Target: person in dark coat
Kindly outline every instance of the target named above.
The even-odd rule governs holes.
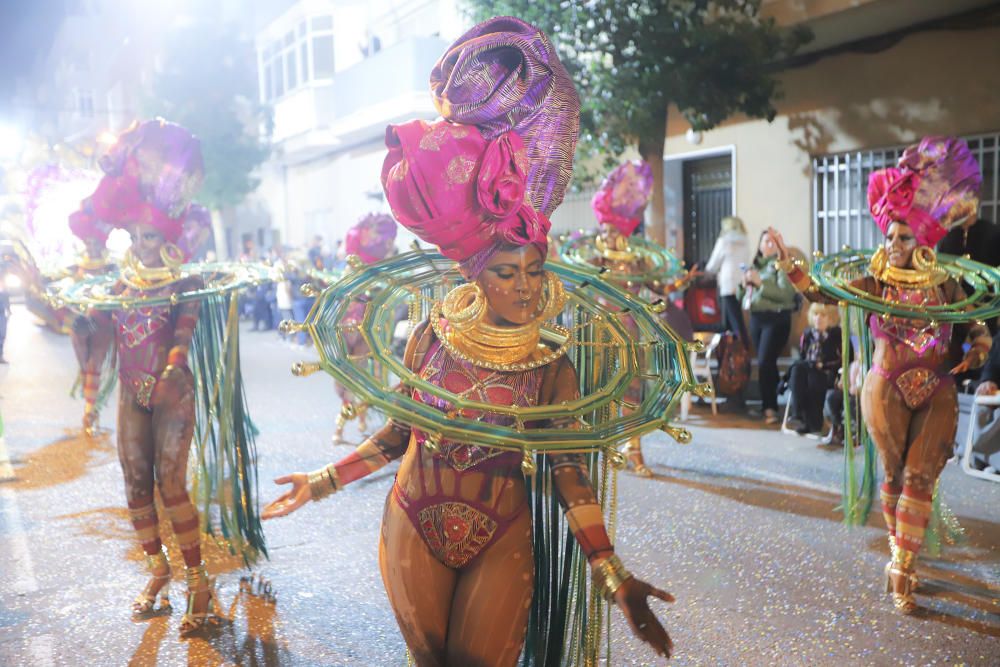
[[[804,329],[800,342],[801,358],[793,364],[789,371],[790,406],[789,411],[789,426],[801,434],[821,432],[823,425],[823,410],[826,393],[833,386],[842,363],[841,346],[841,330],[839,326],[839,316],[836,306],[815,303],[810,305],[809,312],[810,325]]]

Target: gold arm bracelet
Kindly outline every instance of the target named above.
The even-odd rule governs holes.
[[[617,555],[613,554],[597,565],[592,576],[594,585],[603,598],[609,601],[613,599],[615,593],[623,584],[627,580],[633,576],[625,567]]]
[[[334,464],[330,464],[324,468],[309,473],[308,478],[312,501],[318,501],[340,490],[341,487],[336,469]]]

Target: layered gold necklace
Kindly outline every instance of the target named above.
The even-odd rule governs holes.
[[[899,289],[927,289],[942,284],[948,277],[948,273],[937,264],[935,251],[928,246],[918,246],[913,252],[913,269],[907,269],[891,266],[888,261],[888,255],[883,246],[879,246],[872,258],[869,268],[871,274],[878,280]]]
[[[147,267],[133,255],[130,249],[126,253],[122,263],[121,279],[129,286],[135,289],[146,291],[158,289],[179,281],[183,277],[178,266]]]
[[[565,303],[565,295],[560,281],[547,272],[547,289],[539,316],[526,324],[500,327],[486,321],[487,302],[477,284],[471,283],[462,285],[452,290],[443,301],[435,303],[431,313],[431,325],[440,342],[454,357],[490,370],[513,371],[527,370],[546,365],[565,353],[570,341],[569,331],[554,324],[549,326],[564,343],[553,349],[541,343],[541,324],[560,311]],[[448,322],[447,330],[442,325],[442,319]]]

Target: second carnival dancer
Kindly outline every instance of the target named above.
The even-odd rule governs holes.
[[[913,593],[916,585],[915,565],[932,512],[932,499],[939,476],[952,452],[958,419],[957,393],[953,375],[984,365],[992,342],[986,325],[971,325],[968,336],[971,346],[960,363],[947,370],[951,325],[872,313],[869,324],[874,340],[873,364],[864,381],[861,397],[861,414],[882,460],[885,475],[880,494],[883,515],[888,529],[892,559],[886,566],[887,590],[892,591],[895,609],[908,614],[918,609]],[[851,282],[853,287],[884,301],[912,308],[959,303],[966,297],[962,287],[937,265],[933,246],[952,228],[976,214],[981,176],[977,163],[963,140],[930,136],[905,151],[897,168],[880,169],[869,176],[868,201],[873,218],[885,238],[872,260],[868,275]],[[768,230],[778,249],[778,264],[808,299],[815,301],[831,300],[812,288],[812,278],[792,261],[780,233]]]
[[[451,47],[431,74],[437,107],[446,119],[435,122],[413,121],[388,128],[382,182],[397,221],[458,263],[467,283],[451,291],[436,314],[412,333],[403,359],[410,369],[426,380],[468,399],[498,404],[530,406],[572,400],[579,391],[574,368],[565,356],[540,342],[540,325],[561,311],[565,296],[560,281],[544,269],[550,223],[546,217],[559,202],[570,175],[580,105],[574,88],[545,34],[515,18],[498,18],[476,26]],[[403,459],[383,515],[378,555],[384,585],[407,647],[418,665],[515,665],[523,648],[533,591],[534,560],[548,557],[532,550],[532,527],[521,455],[468,442],[441,441],[436,455],[424,446],[425,432],[391,420],[347,457],[311,473],[296,473],[276,479],[293,487],[265,508],[264,518],[283,516],[328,495],[398,459]],[[552,454],[553,487],[600,590],[621,609],[635,634],[663,656],[672,651],[669,637],[647,604],[649,595],[671,602],[672,596],[632,576],[616,556],[582,455]],[[414,391],[415,398],[446,412],[449,404]],[[486,413],[482,421],[507,424],[511,419]]]
[[[114,385],[114,373],[102,373],[106,363],[114,364],[113,337],[109,329],[101,330],[93,326],[92,321],[88,317],[68,315],[72,320],[70,333],[72,344],[79,366],[79,375],[74,389],[79,389],[84,401],[83,429],[87,435],[94,436],[99,432],[99,413]],[[74,280],[81,280],[106,274],[116,269],[115,264],[109,260],[106,245],[108,237],[114,227],[96,217],[88,205],[70,215],[69,226],[73,234],[83,242],[84,249],[78,262],[67,269],[68,276]],[[106,381],[102,383],[102,375],[106,375]]]
[[[619,284],[635,295],[645,288],[663,299],[665,310],[662,316],[670,327],[686,340],[693,340],[693,329],[688,315],[669,302],[668,294],[683,285],[683,280],[676,283],[670,281],[668,276],[663,276],[664,280],[648,280],[634,277],[647,275],[651,269],[644,254],[630,247],[630,240],[642,221],[644,212],[652,194],[653,178],[651,167],[644,160],[631,160],[620,164],[604,180],[592,199],[591,206],[600,227],[595,242],[597,253],[594,260],[596,264],[610,270],[604,277]],[[645,463],[639,436],[628,441],[624,449],[628,463],[639,476],[652,477],[653,473]],[[641,382],[632,383],[625,399],[633,404],[641,402]],[[631,319],[626,317],[621,319],[627,326]]]
[[[345,235],[344,246],[347,255],[356,257],[367,265],[386,259],[394,253],[397,230],[396,221],[387,213],[370,213],[363,216]],[[356,329],[356,325],[364,315],[367,301],[359,299],[351,303],[348,309],[343,336],[353,364],[367,363],[370,353],[368,346]],[[336,383],[336,392],[341,401],[342,409],[336,420],[336,429],[332,439],[334,444],[343,443],[343,431],[347,421],[355,416],[358,421],[358,428],[363,433],[367,431],[368,406],[358,402],[346,388]]]
[[[167,592],[172,573],[160,535],[154,488],[158,490],[184,560],[188,596],[187,609],[180,622],[181,636],[190,635],[216,620],[213,591],[201,555],[201,518],[187,491],[188,456],[196,423],[196,387],[188,356],[199,319],[200,301],[171,299],[166,305],[132,307],[110,313],[101,310],[90,315],[94,329],[113,335],[117,347],[120,396],[118,407],[117,448],[124,477],[129,516],[146,557],[151,577],[132,605],[133,616],[140,619],[153,610],[158,599],[162,607],[169,607]],[[87,202],[99,218],[129,232],[132,241],[114,291],[119,298],[137,300],[177,295],[204,287],[199,275],[186,276],[178,270],[195,248],[196,239],[207,235],[207,211],[189,201],[201,183],[203,168],[199,141],[184,128],[158,119],[132,126],[100,162],[106,174]],[[217,414],[218,420],[234,419],[226,427],[228,435],[211,434],[212,438],[237,438],[245,445],[247,425],[241,415]],[[242,393],[232,399],[237,412],[243,410]],[[262,548],[262,540],[252,547],[253,553]],[[208,425],[200,424],[203,435]]]

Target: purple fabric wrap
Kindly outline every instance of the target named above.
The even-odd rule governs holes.
[[[397,223],[393,217],[385,213],[369,213],[361,217],[357,223],[347,231],[345,239],[345,249],[348,255],[356,255],[366,263],[370,264],[386,258],[393,249],[397,231]]]
[[[897,165],[902,169],[920,173],[920,183],[914,195],[913,208],[925,211],[946,230],[970,217],[975,217],[978,212],[978,199],[982,181],[979,165],[964,140],[952,137],[931,137],[923,138],[918,145],[906,148]]]
[[[456,40],[431,71],[430,84],[436,107],[445,119],[464,124],[476,125],[487,142],[512,129],[522,138],[527,148],[528,162],[526,193],[532,208],[548,217],[561,202],[571,177],[574,153],[579,131],[579,98],[569,75],[560,61],[548,37],[534,26],[514,17],[497,17],[478,24]]]
[[[604,180],[592,200],[592,208],[598,221],[603,224],[610,224],[618,228],[621,233],[630,236],[641,221],[643,213],[652,193],[653,183],[653,174],[649,164],[640,159],[627,161],[615,168]]]
[[[199,141],[190,131],[179,125],[157,118],[152,120],[136,123],[120,135],[117,142],[99,161],[99,165],[107,175],[115,177],[123,174],[132,157],[138,168],[137,176],[141,194],[146,201],[173,218],[181,216],[201,185],[205,173]]]

